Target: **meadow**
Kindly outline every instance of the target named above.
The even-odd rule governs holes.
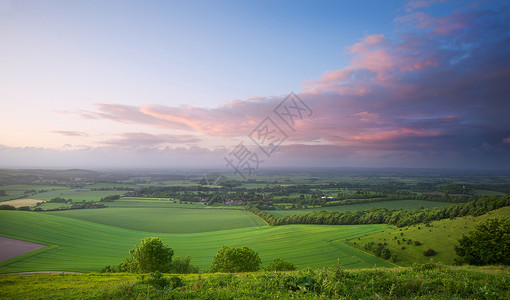
[[[399,209],[409,210],[421,207],[426,208],[430,208],[444,206],[451,204],[451,203],[431,201],[417,200],[399,200],[395,201],[387,201],[367,203],[333,206],[294,210],[271,210],[265,211],[272,215],[277,217],[281,217],[307,213],[315,211],[341,212],[348,211],[354,212],[357,211],[367,210],[371,208],[376,208]]]
[[[378,258],[366,254],[346,245],[343,241],[379,231],[386,230],[386,227],[377,225],[329,226],[321,225],[294,225],[274,227],[262,226],[198,233],[157,233],[132,230],[111,226],[45,213],[14,211],[0,211],[0,235],[47,245],[48,247],[14,258],[0,262],[0,273],[32,271],[69,271],[90,272],[99,271],[104,265],[117,265],[142,238],[153,236],[159,237],[174,250],[176,256],[192,255],[191,263],[203,269],[208,267],[213,257],[222,245],[234,247],[248,246],[258,252],[265,265],[276,257],[291,261],[301,268],[311,267],[318,268],[336,265],[338,257],[345,268],[360,268],[377,266],[392,267],[392,265]],[[96,212],[100,210],[88,210]]]
[[[491,217],[506,217],[510,216],[510,207],[505,207],[477,217],[469,216],[430,222],[430,226],[425,226],[421,224],[400,228],[393,227],[386,231],[372,234],[351,240],[347,243],[364,251],[364,245],[370,242],[377,243],[386,243],[391,252],[397,254],[397,259],[396,264],[404,266],[411,266],[416,263],[425,263],[431,260],[445,264],[453,264],[456,257],[454,248],[458,240],[462,235],[474,230],[477,224]],[[438,253],[431,258],[423,256],[423,252],[429,248],[433,249]],[[416,240],[420,242],[420,246],[415,244]],[[410,239],[412,241],[407,243]]]

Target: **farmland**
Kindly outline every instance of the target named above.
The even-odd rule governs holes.
[[[374,264],[385,267],[391,267],[392,265],[372,256],[367,255],[342,243],[347,239],[386,229],[380,225],[333,226],[293,225],[276,227],[261,226],[201,233],[181,234],[161,233],[156,235],[173,248],[177,256],[192,255],[192,263],[202,268],[208,267],[216,251],[224,244],[237,247],[245,245],[257,250],[265,264],[275,257],[292,261],[301,268],[308,267],[321,267],[335,265],[338,257],[347,268],[373,267]],[[119,263],[132,247],[142,238],[155,235],[154,233],[131,230],[64,217],[39,213],[11,211],[0,211],[0,235],[47,245],[49,247],[0,263],[0,272],[4,273],[26,271],[75,271],[88,272],[99,271],[103,266]]]
[[[39,203],[44,202],[43,200],[33,199],[16,199],[18,200],[14,200],[4,201],[0,203],[3,205],[10,205],[16,207],[28,206],[30,207],[34,206]]]
[[[69,297],[91,296],[98,297],[154,297],[156,292],[142,283],[138,277],[125,274],[94,274],[107,266],[118,265],[144,237],[158,237],[180,257],[191,256],[191,264],[207,272],[216,253],[222,246],[237,247],[246,246],[258,252],[264,267],[277,257],[295,264],[300,271],[274,274],[260,273],[229,275],[220,274],[180,275],[184,285],[178,289],[179,295],[167,290],[167,297],[194,296],[260,298],[262,294],[290,298],[313,298],[354,295],[365,299],[367,289],[378,290],[378,294],[390,298],[394,295],[414,296],[427,291],[433,295],[473,295],[482,290],[493,295],[509,293],[501,284],[509,274],[507,268],[494,268],[481,269],[435,265],[422,254],[425,248],[433,248],[438,252],[433,261],[451,265],[456,257],[453,248],[460,236],[490,216],[510,216],[509,206],[480,215],[474,215],[406,226],[406,216],[431,216],[433,211],[466,205],[470,208],[499,200],[481,197],[505,195],[510,188],[508,177],[407,174],[387,172],[370,174],[364,171],[341,174],[300,172],[294,179],[292,174],[269,173],[258,176],[255,180],[242,182],[232,178],[215,182],[212,175],[206,181],[201,174],[177,175],[149,174],[127,176],[115,174],[103,181],[105,174],[73,171],[75,177],[65,178],[52,174],[54,181],[39,177],[36,182],[2,186],[9,198],[18,198],[0,204],[21,206],[29,201],[47,201],[32,208],[38,211],[0,210],[0,236],[41,244],[46,247],[0,262],[0,273],[47,271],[85,272],[90,274],[74,274],[3,275],[0,280],[7,288],[0,291],[0,297],[30,296],[37,292],[43,295],[53,295],[50,286]],[[373,250],[365,247],[369,243],[387,245],[393,255],[385,260],[376,256]],[[380,222],[394,213],[402,219],[402,228]],[[349,219],[349,225],[323,225],[318,220]],[[12,282],[25,282],[38,288],[23,290]],[[304,278],[310,278],[306,289],[297,287]],[[478,287],[463,286],[465,277]],[[273,223],[256,211],[281,221]],[[438,278],[452,286],[437,285]],[[378,287],[374,286],[373,274],[377,274]],[[489,290],[483,280],[494,283]],[[308,284],[318,288],[312,293]],[[406,245],[404,250],[397,240]],[[253,291],[262,289],[261,295]],[[204,288],[191,288],[198,285]]]
[[[420,200],[399,200],[397,201],[390,201],[367,203],[360,204],[344,205],[324,207],[313,208],[309,209],[293,210],[275,210],[267,211],[272,215],[278,217],[289,216],[298,214],[302,214],[315,211],[324,211],[339,212],[350,211],[352,212],[366,210],[373,208],[401,209],[415,209],[421,207],[426,208],[430,208],[444,206],[450,204],[445,202],[436,202]]]
[[[147,232],[158,233],[196,233],[248,227],[266,225],[261,219],[244,210],[228,209],[174,208],[157,208],[151,207],[121,208],[117,208],[98,209],[92,213],[87,210],[69,210],[57,211],[45,213],[64,217],[73,218],[116,227]]]

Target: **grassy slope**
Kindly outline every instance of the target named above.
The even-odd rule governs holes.
[[[510,217],[510,207],[505,207],[481,216],[475,217],[464,217],[431,222],[431,227],[426,227],[422,224],[401,228],[394,228],[386,232],[382,232],[373,234],[360,238],[360,240],[355,239],[350,241],[355,246],[362,247],[369,242],[382,243],[387,242],[390,250],[397,253],[398,257],[397,265],[411,265],[417,262],[426,262],[431,260],[423,255],[424,250],[431,248],[437,251],[437,255],[433,256],[432,260],[448,264],[452,264],[456,255],[454,249],[458,239],[464,234],[474,229],[478,223],[490,217],[499,216],[503,216]],[[403,238],[412,240],[412,244],[402,243]],[[415,246],[413,241],[418,241],[423,244],[419,246]],[[400,245],[397,244],[395,237],[401,241]],[[407,248],[402,250],[402,245]]]
[[[447,205],[451,205],[453,203],[441,202],[430,201],[416,200],[398,200],[394,201],[388,201],[369,203],[361,204],[343,205],[339,206],[323,207],[307,209],[297,210],[278,210],[266,211],[266,212],[275,216],[280,217],[292,215],[303,214],[314,211],[333,211],[338,212],[349,211],[353,212],[355,211],[366,210],[371,208],[404,209],[414,209],[422,206],[425,208],[430,208],[443,206]]]
[[[74,219],[41,213],[16,211],[0,211],[0,235],[53,246],[9,260],[0,263],[0,273],[31,271],[97,271],[106,265],[118,264],[143,237],[157,236],[162,238],[164,242],[174,249],[177,256],[192,255],[192,263],[202,268],[208,267],[214,255],[223,244],[235,247],[248,246],[259,252],[264,265],[268,263],[276,256],[294,262],[299,268],[331,266],[340,258],[342,265],[351,268],[371,267],[375,265],[386,267],[392,267],[388,263],[344,245],[341,241],[386,229],[378,225],[333,226],[317,225],[294,225],[275,227],[264,226],[191,234],[178,234],[141,232]]]
[[[158,208],[138,207],[136,208],[108,208],[93,210],[71,210],[48,212],[44,214],[50,214],[78,219],[106,225],[135,230],[158,233],[193,233],[213,231],[265,225],[265,223],[258,217],[244,210],[222,209],[197,209],[175,208]]]

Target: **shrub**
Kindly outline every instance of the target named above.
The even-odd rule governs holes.
[[[157,271],[150,274],[149,275],[147,279],[145,281],[145,276],[142,276],[142,283],[146,283],[157,289],[162,289],[170,285],[170,281],[166,278],[165,278],[161,272]]]
[[[173,258],[171,265],[170,272],[172,273],[185,274],[194,273],[198,273],[199,270],[198,267],[194,266],[190,264],[191,256],[187,255],[189,256],[183,257],[185,258],[177,257]]]
[[[236,272],[249,272],[256,271],[260,270],[261,262],[258,253],[249,248],[245,246],[241,248],[233,248],[223,245],[221,249],[217,253],[213,259],[211,268],[210,269],[211,272],[225,272],[229,273]]]
[[[17,209],[13,206],[4,204],[5,205],[0,205],[0,210],[15,210]]]
[[[264,270],[269,271],[292,271],[297,269],[297,267],[291,262],[286,261],[282,260],[279,258],[275,258],[269,265],[264,268]]]
[[[475,231],[472,231],[458,240],[459,244],[455,246],[455,251],[460,257],[460,263],[465,262],[474,265],[501,264],[510,265],[510,219],[506,218],[490,218],[477,226]]]
[[[425,251],[424,252],[424,256],[428,257],[436,255],[437,253],[434,249],[430,248]]]
[[[142,240],[141,243],[129,251],[130,256],[124,259],[124,261],[117,267],[106,266],[101,272],[128,272],[135,273],[164,272],[169,272],[171,267],[172,258],[174,251],[169,247],[164,245],[160,238],[154,237],[150,237]]]

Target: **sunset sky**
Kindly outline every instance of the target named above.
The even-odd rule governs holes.
[[[0,168],[85,168],[89,169],[203,167],[230,169],[229,158],[239,159],[241,147],[246,147],[243,157],[258,168],[285,167],[397,167],[484,169],[510,169],[510,3],[506,1],[422,0],[400,1],[107,1],[30,1],[0,0]],[[261,140],[263,130],[271,133]]]

